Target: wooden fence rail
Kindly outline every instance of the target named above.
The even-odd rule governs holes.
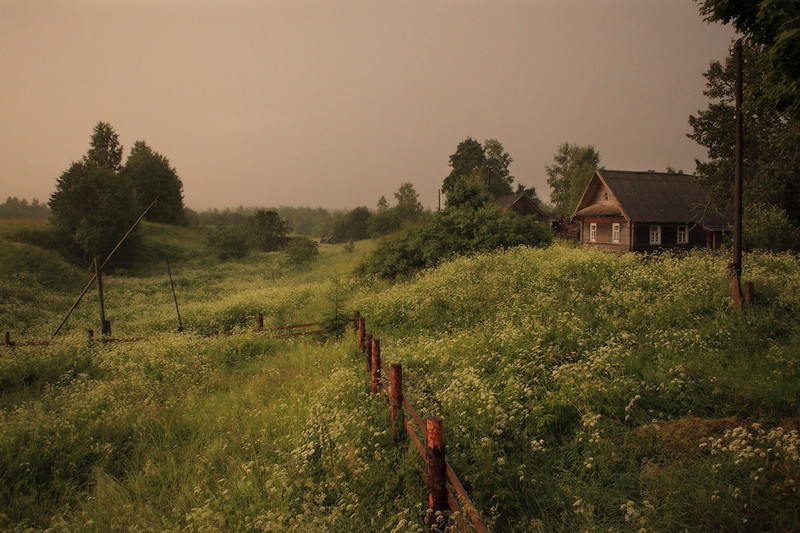
[[[325,334],[325,330],[317,329],[305,331],[292,331],[293,330],[311,328],[320,325],[317,323],[308,323],[298,324],[268,328],[263,328],[263,316],[260,312],[256,318],[257,322],[257,326],[254,332],[263,333],[275,333],[269,338],[282,339]],[[58,344],[63,342],[50,339],[44,340],[37,340],[19,341],[13,340],[10,331],[4,331],[2,346],[7,348],[31,346],[46,346]],[[116,338],[108,336],[95,337],[94,330],[88,328],[87,333],[88,341],[107,343],[116,343],[143,342],[151,339],[144,337],[122,338]],[[246,333],[247,332],[235,332],[216,333],[204,336],[208,338],[216,338],[220,336],[232,336]],[[286,331],[291,331],[290,333],[281,333]]]
[[[466,516],[476,532],[481,533],[489,533],[468,494],[447,460],[443,435],[443,420],[438,417],[429,417],[424,421],[403,394],[402,369],[401,364],[392,364],[388,373],[390,380],[386,381],[387,369],[381,357],[380,340],[367,333],[365,319],[358,310],[353,315],[353,327],[356,332],[359,349],[365,358],[367,371],[370,375],[370,393],[376,395],[382,389],[386,394],[391,416],[393,434],[398,440],[407,435],[425,461],[427,472],[428,496],[428,511],[426,523],[432,532],[441,530],[437,521],[437,515],[449,509],[459,531],[464,532],[471,531]],[[417,435],[417,429],[425,438],[425,445]],[[404,417],[404,410],[408,413],[409,417]]]

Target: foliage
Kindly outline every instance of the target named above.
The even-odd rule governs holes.
[[[270,208],[265,210],[277,212],[281,219],[286,221],[296,234],[307,235],[318,237],[329,236],[333,229],[333,217],[332,213],[322,208],[298,207],[281,206],[276,208]],[[197,225],[216,225],[223,224],[246,225],[248,218],[260,209],[265,208],[240,206],[233,208],[218,209],[214,208],[197,213]]]
[[[550,197],[557,215],[561,218],[571,218],[584,191],[587,184],[598,167],[600,162],[599,153],[591,146],[581,146],[565,142],[559,147],[555,156],[553,165],[546,166],[547,181],[551,189]]]
[[[248,217],[247,226],[250,236],[251,243],[255,249],[266,252],[278,250],[283,247],[289,242],[288,235],[290,228],[287,222],[281,219],[277,212],[260,209]]]
[[[797,3],[791,0],[760,0],[748,2],[740,2],[729,0],[699,0],[700,10],[706,21],[715,22],[730,23],[753,44],[763,48],[765,78],[762,82],[762,89],[757,96],[761,106],[781,111],[800,119],[800,8]]]
[[[477,179],[485,184],[487,190],[494,198],[511,194],[514,177],[510,173],[509,167],[513,159],[498,139],[487,139],[482,146],[478,141],[468,137],[458,145],[455,153],[450,156],[450,165],[453,171],[443,180],[442,191],[449,196],[459,182],[464,180]],[[527,189],[519,183],[518,187],[535,197],[535,188]]]
[[[798,243],[798,228],[793,225],[783,210],[778,207],[769,205],[747,205],[744,211],[743,224],[743,244],[746,249],[758,249],[778,252],[788,250],[797,249]]]
[[[132,193],[129,182],[117,172],[107,167],[100,166],[88,160],[74,164],[57,179],[56,191],[52,194],[49,204],[52,213],[50,221],[66,242],[79,248],[87,260],[98,255],[102,259],[109,253],[135,221],[137,217],[136,208],[132,200]],[[129,240],[128,249],[134,248],[135,240]]]
[[[727,285],[727,256],[705,251],[647,256],[606,254],[556,245],[543,250],[522,247],[459,258],[402,283],[365,285],[351,278],[330,279],[331,270],[345,271],[358,257],[325,245],[313,270],[286,269],[276,254],[258,254],[237,263],[220,264],[193,257],[172,266],[187,334],[173,335],[174,311],[166,273],[108,277],[109,310],[122,335],[149,337],[148,343],[86,344],[83,325],[96,314],[94,299],[79,310],[66,338],[52,346],[19,347],[0,359],[0,529],[12,531],[377,531],[422,533],[425,495],[419,454],[408,441],[395,443],[383,398],[368,396],[362,360],[349,337],[341,341],[270,340],[251,332],[254,313],[263,311],[268,327],[296,323],[331,313],[330,295],[344,294],[340,309],[361,309],[371,332],[381,337],[385,364],[402,363],[405,396],[423,416],[443,416],[449,460],[492,531],[792,531],[798,529],[800,375],[800,264],[790,254],[746,253],[744,279],[755,282],[760,304],[746,313],[732,313]],[[39,333],[61,314],[50,310],[72,302],[41,277],[25,278],[25,268],[53,255],[43,252],[23,263],[0,263],[0,315]],[[204,230],[147,224],[163,242],[197,240]],[[19,257],[30,245],[13,245],[4,258]],[[206,338],[200,335],[239,329],[241,335]],[[79,288],[85,276],[66,265]],[[1,224],[0,238],[14,231]],[[358,242],[359,254],[371,243]]]
[[[284,251],[290,263],[296,266],[301,266],[306,265],[316,260],[319,255],[319,246],[318,242],[307,237],[296,237],[291,239],[286,246]]]
[[[4,203],[0,204],[0,218],[47,218],[51,215],[47,205],[40,203],[38,199],[34,198],[30,203],[25,198],[21,199],[9,196]]]
[[[207,236],[207,243],[209,248],[220,260],[225,261],[233,259],[240,259],[246,256],[250,250],[250,236],[246,230],[240,226],[224,225],[219,225]]]
[[[350,240],[356,241],[365,239],[369,236],[368,232],[369,222],[372,215],[367,207],[357,207],[347,213],[335,216],[333,222],[333,229],[330,241],[332,243],[339,243],[346,242]]]
[[[800,223],[800,118],[794,119],[785,114],[759,105],[767,68],[764,52],[751,46],[745,46],[743,121],[745,134],[744,153],[744,186],[745,204],[775,205],[784,210],[795,224]],[[688,118],[693,131],[689,137],[707,149],[709,161],[705,162],[696,161],[696,173],[701,182],[708,187],[716,204],[723,210],[732,202],[730,191],[732,186],[735,149],[734,100],[735,77],[733,59],[729,56],[723,64],[718,61],[712,62],[706,74],[707,86],[704,94],[711,100],[707,108]]]
[[[459,255],[521,245],[534,246],[546,246],[553,242],[553,236],[550,230],[530,217],[523,217],[510,210],[500,209],[491,204],[471,204],[465,203],[457,207],[449,206],[441,212],[435,214],[425,223],[381,241],[376,249],[359,265],[357,272],[362,275],[391,279],[412,274],[422,269],[431,267]],[[448,198],[454,197],[467,185],[460,182]]]
[[[84,158],[85,163],[108,169],[114,172],[120,171],[123,151],[123,146],[119,144],[118,135],[110,124],[100,121],[94,128],[90,143],[91,147]]]
[[[451,209],[462,208],[476,210],[492,202],[492,197],[478,176],[473,176],[461,180],[453,186],[451,192],[447,195],[445,205],[447,209]]]
[[[136,141],[121,172],[124,177],[131,183],[138,212],[143,212],[157,196],[160,201],[150,209],[145,217],[149,221],[173,224],[185,224],[183,197],[183,185],[175,170],[170,164],[167,158],[151,149],[144,141]]]
[[[405,225],[418,221],[423,213],[423,207],[418,198],[418,194],[411,182],[404,182],[394,194],[397,204],[395,208],[399,217]]]
[[[418,194],[411,182],[402,183],[394,196],[398,204],[390,209],[385,197],[381,196],[377,205],[377,211],[369,218],[368,227],[369,237],[376,238],[390,234],[417,223],[423,219],[424,209],[418,198]]]
[[[386,208],[375,213],[370,217],[368,225],[368,233],[371,238],[378,238],[398,231],[403,228],[403,221],[400,214],[396,208]]]

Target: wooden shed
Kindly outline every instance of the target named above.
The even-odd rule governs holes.
[[[533,216],[539,221],[543,223],[551,223],[552,215],[541,209],[537,203],[533,201],[530,197],[524,194],[514,194],[497,198],[494,203],[497,206],[504,209],[509,209],[521,215],[529,216]]]
[[[729,218],[711,208],[707,191],[696,183],[693,176],[681,174],[621,171],[598,169],[590,180],[578,204],[573,219],[581,225],[581,242],[583,246],[612,251],[651,251],[663,248],[719,247],[722,241],[722,235],[730,225]]]

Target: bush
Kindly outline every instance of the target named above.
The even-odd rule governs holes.
[[[298,266],[304,265],[316,260],[319,254],[318,243],[307,237],[298,237],[291,240],[284,250],[291,264]]]
[[[219,226],[208,236],[207,241],[210,250],[217,255],[220,260],[225,261],[231,259],[239,259],[244,257],[250,252],[249,237],[248,233],[245,229],[238,226]]]
[[[797,246],[797,230],[790,221],[785,211],[779,207],[771,205],[756,205],[745,209],[743,220],[743,244],[748,249],[759,249],[778,252],[792,249]]]
[[[469,207],[449,208],[435,215],[426,223],[386,238],[357,268],[358,274],[390,279],[410,274],[462,254],[524,245],[533,246],[546,246],[553,242],[552,231],[531,217],[525,217],[508,210],[500,209],[490,204],[477,209]]]

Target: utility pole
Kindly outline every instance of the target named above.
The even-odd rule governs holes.
[[[734,215],[733,238],[733,256],[729,268],[729,279],[733,306],[737,309],[742,309],[743,296],[741,283],[742,261],[742,226],[743,204],[743,159],[744,129],[742,112],[743,94],[743,62],[742,39],[738,39],[733,45],[733,54],[736,78],[735,89],[735,149],[734,172]]]

